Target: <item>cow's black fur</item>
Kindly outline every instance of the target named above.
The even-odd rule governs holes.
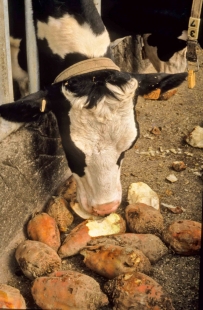
[[[151,35],[148,39],[148,44],[152,46],[157,46],[159,59],[166,62],[176,52],[186,47],[186,41],[178,39],[176,38],[181,35],[183,30],[187,30],[192,4],[192,0],[144,0],[140,1],[124,0],[102,0],[102,18],[110,34],[112,40],[125,36],[150,33]],[[201,21],[199,37],[198,42],[203,49],[203,22]],[[203,16],[203,11],[201,14],[201,19]]]
[[[79,24],[82,25],[86,22],[88,23],[95,34],[100,35],[104,30],[104,25],[102,21],[98,16],[96,9],[91,0],[70,0],[66,1],[62,0],[54,0],[50,1],[44,0],[37,1],[32,1],[34,14],[33,15],[35,21],[37,19],[43,22],[47,22],[49,16],[56,18],[61,18],[66,13],[73,15]]]
[[[36,26],[36,19],[46,24],[49,16],[53,17],[56,19],[63,17],[65,13],[71,14],[78,23],[82,26],[86,21],[96,36],[102,34],[105,30],[105,28],[101,18],[92,0],[32,0],[34,26]],[[42,40],[38,38],[37,43],[39,59],[39,65],[40,87],[42,88],[52,83],[58,74],[68,67],[82,60],[88,59],[88,57],[79,51],[72,53],[67,53],[64,58],[62,58],[51,50],[46,39]],[[25,20],[24,11],[24,0],[8,0],[9,8],[10,33],[12,37],[22,39],[20,43],[20,51],[18,55],[18,62],[23,70],[27,71],[26,52]],[[102,56],[111,58],[110,47],[106,46],[106,53]]]

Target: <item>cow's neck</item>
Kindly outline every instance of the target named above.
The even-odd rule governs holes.
[[[42,22],[47,22],[50,16],[56,19],[63,17],[67,13],[73,16],[76,21],[80,24],[82,24],[85,22],[89,24],[95,34],[99,35],[105,30],[104,26],[97,10],[92,0],[70,0],[66,1],[54,0],[32,0],[34,15],[33,13],[34,20],[39,20]]]
[[[95,6],[92,1],[86,0],[63,1],[60,7],[58,5],[59,1],[55,5],[55,0],[47,2],[43,1],[33,1],[34,17],[39,52],[40,74],[42,81],[45,80],[51,83],[58,74],[65,69],[81,61],[92,58],[103,57],[111,58],[109,35],[104,26]],[[47,68],[53,61],[57,64],[49,75],[51,76],[46,76]],[[41,10],[35,6],[39,6],[43,6]]]

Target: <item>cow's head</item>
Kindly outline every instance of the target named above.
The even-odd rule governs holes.
[[[121,201],[122,193],[120,179],[120,170],[125,151],[132,147],[138,136],[139,130],[135,115],[135,106],[137,95],[143,95],[158,88],[162,89],[164,92],[179,85],[186,78],[186,73],[174,75],[164,74],[154,74],[134,75],[114,70],[101,70],[72,77],[67,80],[54,84],[45,90],[29,95],[14,103],[7,104],[0,106],[0,113],[6,120],[24,122],[36,120],[40,114],[52,111],[56,116],[64,150],[67,158],[68,163],[77,183],[77,198],[80,205],[87,213],[98,215],[104,215],[116,211]],[[45,108],[42,113],[42,102],[45,103]]]

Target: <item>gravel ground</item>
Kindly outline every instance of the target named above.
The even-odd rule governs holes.
[[[119,209],[119,213],[123,215],[127,202],[127,191],[130,184],[139,181],[144,182],[150,186],[159,196],[160,202],[182,207],[186,210],[180,214],[174,214],[167,210],[161,207],[161,212],[164,218],[165,226],[174,221],[183,219],[187,219],[202,222],[202,179],[199,174],[203,168],[203,154],[202,149],[194,148],[190,146],[185,142],[184,138],[196,125],[203,126],[202,109],[203,62],[203,52],[199,50],[200,69],[197,74],[196,85],[194,89],[188,89],[186,81],[179,89],[176,95],[167,101],[159,101],[145,100],[140,97],[136,108],[138,120],[140,125],[140,137],[133,149],[127,152],[123,165],[121,178],[123,189],[123,201]],[[200,259],[200,255],[184,257],[171,252],[154,265],[152,276],[156,281],[164,287],[171,299],[176,310],[197,310],[199,298]],[[30,294],[30,281],[24,277],[16,265],[15,273],[8,283],[20,289],[26,300],[28,308],[39,309],[34,303]],[[84,266],[81,255],[76,256],[64,261],[64,269],[71,269],[83,272],[94,277],[102,286],[107,280],[86,269],[88,268]],[[183,161],[187,166],[186,170],[179,172],[172,171],[171,164],[177,160]],[[165,179],[171,173],[175,174],[178,180],[174,183],[171,183]],[[154,126],[160,128],[160,135],[155,135],[150,132]],[[109,310],[114,309],[112,305],[101,309]]]

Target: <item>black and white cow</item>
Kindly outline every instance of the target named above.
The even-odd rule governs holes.
[[[33,18],[36,31],[36,35],[39,58],[39,64],[40,86],[41,88],[52,83],[57,75],[65,69],[75,63],[89,58],[98,57],[110,57],[110,51],[109,47],[110,41],[108,33],[105,28],[102,21],[92,0],[70,0],[66,1],[58,0],[32,0],[33,12]],[[11,51],[12,59],[13,77],[19,84],[21,94],[24,95],[28,93],[28,79],[27,74],[26,51],[25,23],[24,10],[24,0],[8,0],[9,7],[11,42]]]
[[[111,41],[113,41],[121,37],[132,35],[143,35],[145,53],[157,71],[162,72],[169,73],[184,72],[186,68],[186,48],[188,36],[187,34],[189,19],[191,14],[192,2],[194,0],[144,0],[140,1],[122,0],[102,0],[102,17],[105,25],[110,33]],[[203,49],[203,22],[201,21],[198,42]],[[203,15],[203,12],[201,12],[201,20]]]
[[[132,147],[138,137],[139,129],[136,119],[135,108],[137,96],[146,94],[160,87],[162,93],[181,84],[185,79],[187,73],[173,74],[153,74],[143,75],[121,72],[109,58],[98,58],[109,55],[109,36],[91,0],[33,0],[34,16],[40,63],[40,78],[41,90],[11,103],[0,106],[0,115],[7,120],[21,122],[30,122],[36,120],[41,115],[50,111],[54,114],[57,120],[62,143],[69,166],[77,182],[77,199],[81,208],[90,214],[101,215],[109,214],[117,209],[121,201],[122,192],[120,180],[120,170],[125,151]],[[23,68],[24,44],[19,40],[18,64],[20,69],[26,73],[26,66]],[[68,67],[68,76],[64,73],[60,73]],[[95,59],[96,62],[92,64],[90,59]],[[104,61],[110,64],[104,66]],[[58,79],[53,82],[59,73]]]

